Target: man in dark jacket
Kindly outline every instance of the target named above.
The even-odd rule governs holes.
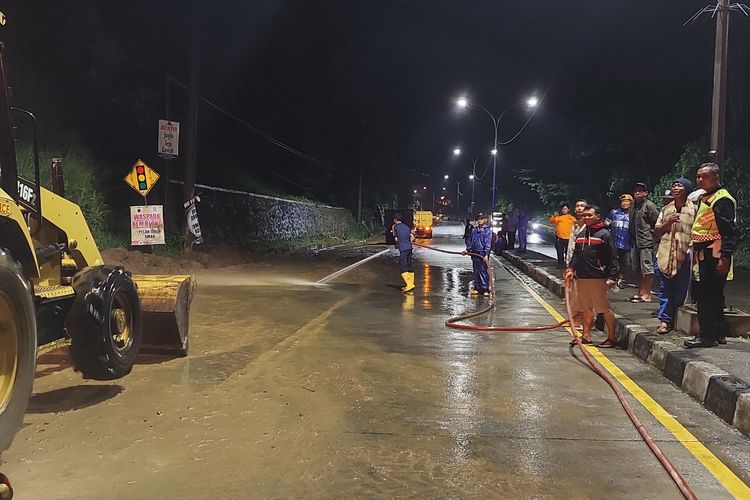
[[[467,253],[477,254],[471,256],[474,274],[474,289],[471,291],[472,295],[482,294],[486,296],[490,296],[490,286],[488,270],[489,264],[489,256],[492,246],[492,231],[487,225],[487,218],[483,213],[479,213],[476,217],[477,225],[472,231],[470,236],[466,241],[466,246],[467,250],[463,252],[465,256]]]
[[[587,205],[581,219],[585,225],[585,229],[576,236],[575,245],[570,262],[564,276],[567,283],[575,279],[577,292],[577,304],[583,315],[581,343],[590,344],[590,332],[595,312],[603,314],[609,337],[597,346],[603,348],[616,347],[615,326],[615,317],[607,297],[607,290],[616,285],[619,271],[616,251],[609,231],[603,222],[600,208],[595,205]]]
[[[634,190],[635,203],[631,207],[629,215],[629,229],[632,252],[631,257],[631,263],[633,270],[639,281],[639,292],[628,300],[631,302],[651,302],[651,290],[653,279],[655,254],[654,250],[655,244],[654,230],[659,211],[654,203],[647,199],[649,192],[646,183],[636,183]]]
[[[404,280],[405,285],[401,290],[406,293],[411,291],[415,288],[412,255],[413,250],[412,243],[413,236],[409,227],[403,223],[401,214],[395,214],[393,222],[394,224],[392,229],[396,242],[396,247],[399,251],[399,260],[402,279]]]
[[[737,233],[735,225],[736,209],[736,201],[720,183],[720,169],[715,163],[703,163],[698,170],[696,177],[698,187],[705,192],[700,199],[693,224],[691,236],[694,254],[694,267],[697,267],[699,280],[694,290],[697,304],[700,333],[696,338],[685,342],[685,348],[712,347],[725,342],[724,291],[726,281],[732,278],[732,255],[737,242]]]

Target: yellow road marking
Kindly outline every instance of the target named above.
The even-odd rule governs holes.
[[[592,346],[584,346],[601,365],[670,432],[674,435],[687,450],[713,475],[728,492],[736,498],[750,498],[750,488],[704,445],[649,395],[598,349]],[[518,277],[514,276],[530,294],[550,315],[558,321],[562,321],[564,317],[548,303],[537,293]]]

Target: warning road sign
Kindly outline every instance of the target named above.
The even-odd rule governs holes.
[[[159,178],[159,174],[152,169],[141,160],[138,160],[133,166],[131,170],[124,180],[130,186],[145,198]]]

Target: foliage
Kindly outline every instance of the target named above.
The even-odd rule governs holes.
[[[65,183],[65,197],[71,201],[79,205],[98,246],[102,248],[108,248],[127,245],[127,240],[125,236],[114,233],[111,229],[111,212],[104,193],[97,182],[100,167],[95,164],[89,151],[72,140],[60,150],[43,149],[39,151],[40,170],[42,186],[51,189],[51,172],[49,166],[50,159],[54,156],[61,156],[63,160],[63,167]],[[22,143],[17,148],[17,159],[19,170],[19,175],[29,180],[34,180],[34,163],[33,148],[30,144]]]
[[[722,168],[721,180],[723,184],[737,201],[737,229],[740,239],[736,257],[737,262],[744,265],[750,264],[750,241],[743,237],[750,232],[750,149],[736,149],[729,152]],[[705,161],[707,148],[704,142],[695,142],[687,145],[678,161],[672,169],[658,181],[649,197],[659,206],[661,205],[661,194],[670,187],[675,178],[684,177],[694,181],[698,166]]]
[[[534,170],[522,170],[519,175],[519,180],[533,191],[545,207],[556,207],[563,202],[569,202],[573,199],[578,188],[572,184],[561,182],[550,182],[542,179],[541,181]]]
[[[369,228],[362,223],[353,223],[350,227],[345,238],[348,241],[354,240],[355,241],[360,241],[365,239],[370,236],[370,232]]]

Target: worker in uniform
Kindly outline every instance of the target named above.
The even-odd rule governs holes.
[[[482,212],[476,215],[477,226],[472,231],[470,236],[466,241],[467,250],[461,253],[465,255],[469,253],[476,254],[471,256],[473,266],[474,286],[471,292],[472,296],[482,294],[486,296],[490,296],[490,286],[488,270],[489,268],[489,256],[492,246],[492,231],[487,225],[487,218]]]
[[[399,257],[401,276],[406,285],[400,289],[406,293],[411,291],[415,288],[414,281],[414,276],[412,256],[413,248],[412,243],[413,239],[413,235],[409,227],[403,223],[401,213],[394,216],[392,231],[396,241],[395,245],[399,252]]]
[[[720,183],[720,168],[714,163],[703,163],[698,170],[696,177],[698,189],[702,191],[693,223],[691,236],[694,254],[693,274],[699,279],[694,291],[698,311],[699,333],[693,340],[685,341],[685,348],[712,347],[720,343],[726,343],[724,309],[725,305],[724,290],[727,280],[732,278],[732,257],[737,239],[735,223],[736,211],[736,201]]]

